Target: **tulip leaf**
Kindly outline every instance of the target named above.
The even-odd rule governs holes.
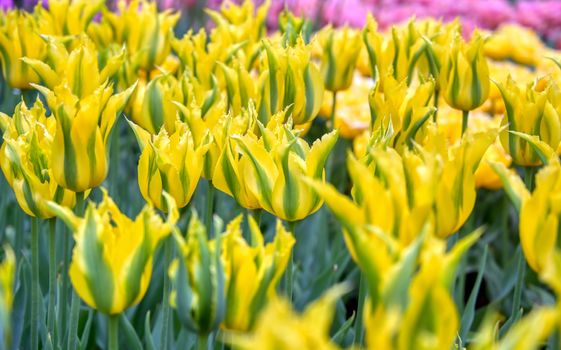
[[[350,328],[354,323],[356,317],[356,313],[353,312],[353,313],[343,324],[331,338],[331,340],[335,343],[341,343],[343,339],[349,330]]]
[[[481,284],[485,269],[487,259],[488,251],[488,245],[485,245],[478,272],[475,283],[473,287],[464,310],[461,320],[460,337],[462,339],[466,339],[469,331],[473,322],[475,315],[475,310],[477,298],[479,294]]]
[[[152,334],[152,332],[150,324],[151,314],[149,310],[146,315],[145,321],[144,324],[144,336],[146,348],[146,350],[156,350],[155,343]]]
[[[119,322],[125,336],[127,340],[127,349],[136,350],[143,350],[142,344],[134,328],[124,313],[122,313],[119,318]]]
[[[79,339],[79,349],[82,350],[86,350],[88,345],[91,329],[91,327],[93,323],[94,317],[94,310],[89,309],[88,316],[80,341]]]

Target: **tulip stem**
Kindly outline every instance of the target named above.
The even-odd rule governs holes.
[[[76,292],[73,289],[71,299],[69,331],[68,336],[68,343],[67,350],[75,350],[76,348],[77,337],[79,317],[80,305],[80,300]],[[82,216],[84,212],[84,192],[76,192],[76,200],[75,211],[77,216]]]
[[[462,111],[462,137],[467,130],[468,126],[468,121],[469,111]]]
[[[59,329],[63,332],[61,339],[62,341],[67,328],[67,319],[68,297],[68,286],[69,280],[68,276],[69,252],[70,249],[69,244],[71,239],[71,235],[67,235],[66,229],[63,224],[62,230],[63,242],[63,258],[62,281],[62,287],[61,294],[59,302],[60,303],[59,310],[59,322],[60,320]]]
[[[208,336],[207,334],[203,334],[198,336],[197,346],[198,350],[208,350]]]
[[[57,286],[56,279],[56,263],[57,265],[56,256],[56,218],[50,218],[49,221],[49,295],[48,318],[47,325],[52,338],[54,344],[57,344],[57,337],[55,325],[55,307]]]
[[[118,343],[118,333],[119,319],[118,315],[111,315],[107,317],[109,318],[108,322],[108,349],[111,350],[116,350],[119,348]]]
[[[435,111],[433,114],[433,122],[436,123],[437,123],[437,118],[439,102],[439,98],[440,92],[439,94],[439,89],[435,89],[434,96],[434,103]]]
[[[211,238],[213,237],[212,232],[212,218],[214,206],[214,195],[215,189],[211,181],[209,179],[208,183],[207,192],[206,204],[205,225],[208,233],[208,237]]]
[[[168,268],[171,262],[172,254],[173,242],[172,237],[168,237],[164,242],[164,265],[163,298],[163,324],[161,337],[160,342],[160,349],[164,350],[168,350],[170,324],[171,320],[170,319],[171,314],[170,311],[169,299],[170,289],[168,272]]]
[[[39,278],[39,244],[38,221],[36,217],[32,217],[31,238],[31,250],[32,272],[32,279],[33,281],[31,289],[31,349],[34,350],[38,349],[38,331],[39,327],[38,320],[39,306],[41,302],[39,293],[40,289]]]
[[[528,166],[524,168],[524,181],[526,186],[529,191],[533,191],[534,187],[534,180],[536,171],[536,167],[532,166]]]
[[[294,247],[290,253],[287,267],[285,277],[286,278],[285,282],[285,292],[288,299],[292,301],[293,295],[293,291],[294,257]],[[294,237],[296,237],[296,221],[288,221],[287,224],[289,232],[293,234]]]
[[[335,128],[335,118],[336,114],[337,98],[337,91],[334,91],[332,95],[332,104],[330,120],[331,124],[331,129],[334,130]]]
[[[359,288],[359,292],[357,310],[357,314],[355,324],[355,332],[354,339],[353,343],[360,346],[363,341],[364,332],[363,321],[364,307],[367,291],[366,279],[362,272],[360,274]]]

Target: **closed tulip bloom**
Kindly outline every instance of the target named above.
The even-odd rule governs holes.
[[[354,72],[359,56],[362,45],[360,32],[346,27],[338,29],[334,29],[330,27],[326,27],[317,34],[318,42],[322,49],[321,60],[321,72],[324,81],[325,89],[333,92],[349,88],[352,82]]]
[[[162,64],[170,54],[171,48],[170,40],[173,35],[173,29],[179,18],[180,13],[173,13],[169,10],[158,12],[156,2],[141,0],[134,0],[130,1],[120,0],[117,5],[118,11],[114,12],[107,10],[104,13],[101,23],[107,21],[108,25],[112,32],[112,41],[117,43],[126,45],[127,51],[130,56],[131,62],[135,70],[138,69],[149,71]]]
[[[277,220],[275,239],[271,242],[265,244],[263,235],[258,225],[252,217],[248,215],[251,243],[243,239],[242,220],[244,216],[240,215],[231,222],[222,236],[222,257],[225,271],[226,285],[226,312],[223,324],[226,329],[241,331],[247,331],[252,328],[262,308],[266,306],[268,300],[273,297],[277,286],[286,269],[295,240],[292,234],[286,231],[281,223]]]
[[[9,86],[14,88],[25,89],[31,88],[30,83],[39,83],[39,77],[31,67],[27,66],[21,59],[24,57],[29,57],[41,60],[45,58],[46,50],[45,43],[38,34],[40,30],[38,23],[33,15],[22,11],[10,11],[6,14],[0,14],[0,56],[3,75]]]
[[[317,115],[321,106],[324,91],[323,82],[319,70],[311,60],[311,46],[305,45],[301,37],[294,47],[283,47],[264,40],[265,53],[262,59],[262,76],[259,89],[260,93],[258,111],[260,120],[265,124],[270,117],[280,110],[287,108],[286,117],[291,116],[295,125],[301,125],[312,121]]]
[[[239,182],[243,182],[246,189],[257,201],[260,207],[280,218],[289,221],[295,221],[300,220],[317,211],[322,205],[321,199],[300,177],[304,174],[314,179],[324,180],[324,167],[326,160],[338,137],[337,132],[332,132],[315,141],[311,147],[288,127],[279,123],[283,116],[279,115],[270,121],[267,128],[260,125],[261,138],[251,133],[241,136],[232,136],[231,155],[232,164],[237,164],[237,171],[229,171],[221,178],[215,180],[216,187],[229,189],[232,182],[230,178],[237,178]]]
[[[525,133],[539,137],[541,141],[556,150],[561,141],[561,110],[557,110],[561,96],[559,88],[552,80],[540,81],[546,83],[545,87],[535,84],[522,87],[516,83],[509,77],[505,84],[497,84],[502,94],[506,109],[506,116],[503,120],[503,125],[508,125],[508,129],[503,131],[500,136],[501,143],[513,159],[514,164],[525,166],[537,166],[543,163],[531,144],[513,134],[512,131]]]
[[[167,211],[166,205],[165,194],[169,194],[175,201],[177,207],[182,208],[188,204],[199,181],[204,165],[204,158],[211,141],[210,135],[207,133],[201,144],[196,144],[192,132],[185,123],[176,120],[174,133],[168,133],[163,127],[157,135],[151,135],[134,123],[130,123],[136,134],[142,150],[138,165],[138,181],[141,193],[145,200],[161,210]]]
[[[48,202],[53,201],[68,207],[73,207],[75,202],[75,193],[59,186],[54,179],[52,165],[52,146],[57,123],[53,117],[46,118],[44,106],[38,99],[34,106],[29,110],[23,101],[18,105],[12,118],[5,115],[0,116],[8,124],[3,136],[5,141],[0,149],[0,165],[10,185],[13,189],[18,203],[25,213],[31,216],[45,219],[53,217],[54,213],[48,208]]]
[[[84,98],[90,95],[101,85],[115,76],[125,59],[125,52],[122,50],[115,54],[105,58],[105,63],[101,68],[99,64],[100,58],[100,54],[90,39],[86,36],[82,35],[76,44],[74,49],[69,52],[66,48],[64,38],[45,36],[43,38],[47,44],[47,52],[45,61],[28,57],[22,59],[27,65],[39,75],[43,84],[51,90],[63,82],[67,85],[74,95],[80,98]]]
[[[482,49],[484,39],[476,32],[469,43],[464,42],[459,34],[453,39],[442,62],[440,73],[440,85],[443,96],[447,103],[452,107],[466,112],[474,109],[482,105],[489,95],[489,85],[490,85],[488,65]]]
[[[539,273],[544,272],[546,266],[552,257],[560,239],[559,234],[561,227],[560,216],[561,218],[561,167],[558,160],[554,159],[537,174],[536,179],[536,188],[527,199],[523,200],[520,210],[520,221],[519,225],[520,233],[520,241],[525,256],[528,263],[533,270]]]
[[[223,320],[225,313],[225,273],[221,258],[222,246],[219,234],[217,240],[209,240],[205,226],[199,220],[194,212],[185,237],[176,232],[174,236],[178,245],[179,255],[171,264],[168,271],[172,284],[172,291],[169,302],[177,311],[177,315],[182,325],[189,330],[198,334],[204,336],[217,329]]]
[[[178,218],[178,212],[172,198],[168,197],[167,206],[169,213],[165,222],[150,205],[145,206],[134,220],[123,214],[103,188],[103,200],[97,205],[90,203],[83,218],[75,215],[67,208],[51,203],[51,208],[72,230],[75,241],[69,273],[74,290],[88,306],[108,315],[115,315],[140,302],[146,292],[151,278],[154,253],[159,243],[170,234]]]
[[[134,85],[123,92],[113,95],[113,89],[111,85],[104,84],[95,89],[90,95],[81,100],[75,96],[66,84],[57,87],[53,90],[37,86],[46,98],[49,106],[56,120],[56,130],[52,145],[52,161],[51,165],[55,181],[64,188],[77,192],[82,192],[100,185],[106,177],[108,171],[107,146],[109,136],[117,118],[135,87]]]

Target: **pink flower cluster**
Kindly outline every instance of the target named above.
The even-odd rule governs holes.
[[[397,23],[406,21],[412,17],[421,18],[431,17],[449,21],[459,17],[462,22],[465,31],[469,33],[475,28],[496,29],[501,23],[516,23],[532,28],[551,44],[561,48],[561,0],[523,0],[519,1],[499,0],[272,0],[268,24],[272,27],[276,26],[277,16],[284,8],[288,8],[297,14],[305,16],[313,20],[319,20],[321,24],[330,23],[337,26],[346,24],[355,27],[360,27],[364,25],[368,13],[372,13],[382,29]],[[209,0],[208,5],[212,7],[219,7],[221,0]],[[193,2],[193,0],[188,0],[184,2]],[[256,0],[257,4],[263,1]],[[239,2],[244,0],[237,0],[233,2]]]

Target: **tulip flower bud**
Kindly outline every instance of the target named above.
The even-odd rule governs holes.
[[[334,29],[331,27],[326,27],[317,34],[318,42],[322,49],[321,64],[321,71],[326,89],[333,92],[347,89],[351,85],[354,72],[362,45],[360,32],[354,30],[346,27],[339,29]]]
[[[131,126],[134,130],[142,150],[138,166],[138,181],[141,193],[145,200],[162,210],[167,211],[164,193],[173,197],[177,206],[181,208],[188,204],[199,181],[203,168],[205,155],[208,150],[211,139],[208,131],[200,144],[196,144],[191,131],[185,123],[176,120],[173,133],[168,133],[163,127],[157,135],[152,135],[130,121]]]
[[[54,118],[45,116],[45,109],[39,98],[32,108],[28,109],[24,102],[18,104],[12,118],[5,115],[0,115],[0,119],[5,120],[4,141],[0,149],[0,166],[15,194],[17,201],[24,212],[31,216],[41,218],[52,218],[54,214],[47,205],[50,200],[68,207],[73,207],[75,203],[75,193],[59,186],[54,179],[52,165],[53,156],[52,151],[53,140],[56,128],[56,122]]]
[[[52,161],[51,165],[55,181],[64,188],[77,192],[82,192],[100,185],[106,177],[108,171],[107,148],[108,138],[118,116],[124,107],[136,84],[121,93],[112,95],[113,89],[111,85],[103,84],[98,87],[87,97],[80,99],[74,95],[67,85],[61,85],[52,90],[39,86],[35,86],[46,98],[49,106],[56,120],[56,130],[52,145]]]
[[[508,130],[504,130],[500,135],[501,143],[511,156],[514,164],[525,166],[537,166],[543,163],[533,146],[522,138],[516,136],[513,132],[519,132],[538,137],[555,150],[561,142],[561,110],[557,110],[554,106],[558,106],[561,97],[558,86],[550,80],[545,81],[547,85],[543,89],[536,84],[526,86],[526,88],[520,87],[509,77],[506,84],[498,84],[504,100],[506,109],[506,116],[503,120],[503,125],[508,124]]]
[[[38,6],[34,7],[40,22],[48,23],[49,27],[49,33],[58,36],[77,36],[85,32],[90,24],[93,20],[95,15],[103,9],[105,1],[101,0],[58,0],[56,1],[47,1],[49,6],[43,7],[47,2],[38,2]]]
[[[169,271],[173,289],[170,298],[170,303],[177,311],[178,318],[184,327],[200,335],[207,335],[212,331],[217,330],[225,315],[225,284],[224,269],[221,259],[222,248],[220,234],[215,241],[208,241],[207,230],[197,217],[196,213],[193,213],[185,239],[179,234],[174,234],[179,247],[179,257],[172,262]]]
[[[286,268],[295,240],[292,234],[286,231],[280,221],[277,221],[275,238],[272,242],[265,244],[262,232],[253,218],[248,215],[251,243],[244,241],[241,224],[243,216],[241,215],[231,221],[222,237],[222,258],[224,266],[226,282],[226,312],[223,324],[226,329],[241,331],[247,331],[252,328],[258,315],[270,298],[274,296],[277,285]]]
[[[520,210],[520,220],[519,224],[520,236],[520,241],[524,254],[529,265],[533,270],[539,273],[543,273],[547,265],[553,257],[553,253],[558,245],[560,239],[559,234],[561,227],[560,219],[561,215],[561,167],[557,158],[553,158],[553,160],[538,173],[536,177],[536,187],[529,197],[522,202]]]
[[[72,51],[68,52],[65,46],[65,38],[61,38],[48,36],[42,36],[47,44],[47,58],[46,62],[39,59],[35,59],[26,57],[22,59],[29,67],[37,73],[46,87],[52,90],[57,86],[63,82],[68,85],[73,94],[80,98],[85,98],[96,90],[99,86],[112,78],[117,72],[123,63],[125,58],[125,53],[123,49],[117,53],[106,58],[103,67],[98,64],[100,55],[93,43],[87,36],[81,35],[80,40]]]
[[[12,338],[11,315],[14,297],[13,293],[16,271],[16,261],[14,252],[9,246],[5,246],[4,251],[4,259],[0,264],[0,347],[9,348]]]
[[[452,40],[451,46],[448,50],[442,64],[440,72],[440,85],[442,94],[446,101],[451,107],[464,111],[470,111],[482,105],[489,95],[489,71],[487,63],[482,51],[483,39],[479,33],[475,31],[469,43],[465,43],[459,34]]]
[[[224,172],[220,174],[217,166],[214,178],[215,186],[238,199],[245,195],[250,200],[249,204],[255,205],[255,200],[260,207],[284,220],[295,221],[302,219],[318,210],[322,206],[322,201],[313,190],[302,181],[301,175],[306,175],[312,178],[320,180],[324,180],[324,165],[329,153],[335,144],[338,134],[333,132],[323,136],[321,140],[316,140],[311,148],[304,140],[295,135],[293,130],[280,123],[283,115],[277,115],[271,120],[266,128],[258,123],[262,136],[258,138],[254,133],[232,136],[228,157],[229,165]],[[249,203],[244,203],[240,201],[243,206]]]
[[[3,77],[12,88],[27,89],[31,88],[30,83],[39,83],[39,77],[34,70],[27,66],[21,59],[27,57],[42,60],[46,55],[45,43],[37,33],[41,31],[39,24],[32,15],[23,11],[11,11],[6,14],[0,14],[0,58],[2,66]]]
[[[103,188],[103,201],[97,205],[90,203],[83,218],[75,216],[71,210],[51,202],[50,207],[72,230],[76,244],[74,248],[69,273],[72,284],[76,292],[87,305],[107,315],[115,315],[140,302],[146,292],[150,280],[154,253],[159,243],[170,234],[178,218],[178,211],[171,196],[166,196],[168,212],[167,220],[163,221],[150,205],[145,206],[133,221],[123,214]]]
[[[264,41],[265,53],[262,63],[262,78],[259,85],[260,96],[258,109],[259,115],[259,120],[266,124],[272,115],[287,107],[286,116],[291,116],[295,125],[303,125],[313,120],[317,115],[321,106],[324,88],[320,73],[311,59],[311,46],[306,46],[301,37],[295,46],[286,48],[275,46],[268,41]]]

